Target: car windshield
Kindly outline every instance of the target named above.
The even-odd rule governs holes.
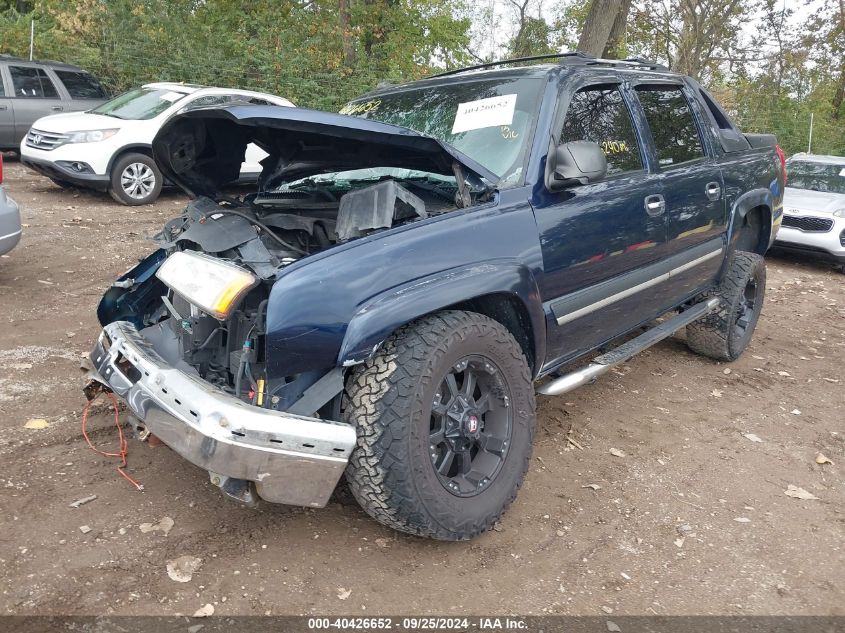
[[[176,102],[186,97],[189,93],[165,88],[154,88],[142,87],[127,92],[91,110],[91,112],[128,120],[143,120],[150,119],[163,112]]]
[[[447,143],[500,177],[499,187],[517,184],[521,178],[536,117],[543,81],[535,76],[518,78],[480,79],[465,79],[444,85],[406,90],[358,99],[349,103],[340,110],[340,114],[348,114],[408,128]]]
[[[788,181],[788,187],[840,194],[845,194],[845,164],[836,164],[811,161],[791,161],[787,163]]]

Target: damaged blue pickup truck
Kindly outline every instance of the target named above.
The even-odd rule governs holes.
[[[155,238],[158,249],[114,283],[97,308],[103,331],[91,354],[89,397],[104,388],[123,398],[142,437],[151,433],[208,473],[212,483],[236,500],[324,507],[343,474],[365,512],[386,525],[417,535],[448,540],[468,539],[490,528],[516,496],[529,465],[535,421],[535,392],[554,396],[586,383],[684,327],[691,350],[722,361],[736,360],[749,343],[764,301],[764,253],[777,235],[786,170],[774,136],[742,134],[715,100],[695,81],[643,60],[612,61],[567,54],[468,68],[401,86],[386,85],[346,105],[339,114],[255,104],[195,110],[171,118],[154,141],[153,154],[163,173],[193,199]],[[226,193],[251,142],[268,152],[256,190],[236,197]]]

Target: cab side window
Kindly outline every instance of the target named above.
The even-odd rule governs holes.
[[[52,81],[43,69],[35,67],[22,67],[9,65],[9,70],[13,85],[15,97],[57,98],[58,94]]]
[[[652,134],[660,167],[669,167],[705,157],[698,128],[689,105],[680,86],[637,86],[636,91]]]
[[[607,175],[612,176],[621,173],[643,169],[643,164],[630,113],[617,86],[593,86],[578,91],[572,96],[558,143],[582,140],[591,141],[599,145],[606,157],[608,166]]]

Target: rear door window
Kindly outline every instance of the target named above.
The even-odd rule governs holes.
[[[54,69],[54,71],[66,88],[72,99],[102,99],[107,97],[106,93],[98,81],[91,75],[84,72]]]
[[[9,70],[11,76],[15,97],[43,98],[57,98],[58,94],[55,86],[50,78],[42,68],[14,66],[10,65]]]
[[[608,166],[607,176],[643,169],[643,164],[630,113],[617,86],[595,86],[580,90],[574,94],[570,102],[560,137],[559,143],[583,140],[593,142],[599,145],[606,157]]]
[[[687,100],[679,86],[637,86],[636,91],[653,137],[659,165],[664,168],[670,167],[705,157],[698,127]]]

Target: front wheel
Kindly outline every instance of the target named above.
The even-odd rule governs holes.
[[[425,317],[401,329],[389,338],[376,356],[358,368],[347,380],[343,419],[357,427],[358,441],[345,474],[351,491],[364,510],[381,523],[404,532],[444,540],[467,540],[491,528],[515,497],[528,468],[532,448],[535,402],[532,378],[522,348],[503,325],[487,317],[473,312],[448,311]]]
[[[130,153],[123,156],[113,164],[109,192],[114,199],[123,204],[133,206],[151,203],[157,199],[162,189],[163,177],[157,166],[151,157],[138,153]]]
[[[737,359],[749,344],[760,315],[765,295],[766,273],[765,263],[762,256],[751,252],[735,251],[727,273],[719,286],[707,295],[718,297],[720,301],[719,308],[714,312],[686,327],[687,346],[693,351],[699,354],[723,361],[732,361]]]

